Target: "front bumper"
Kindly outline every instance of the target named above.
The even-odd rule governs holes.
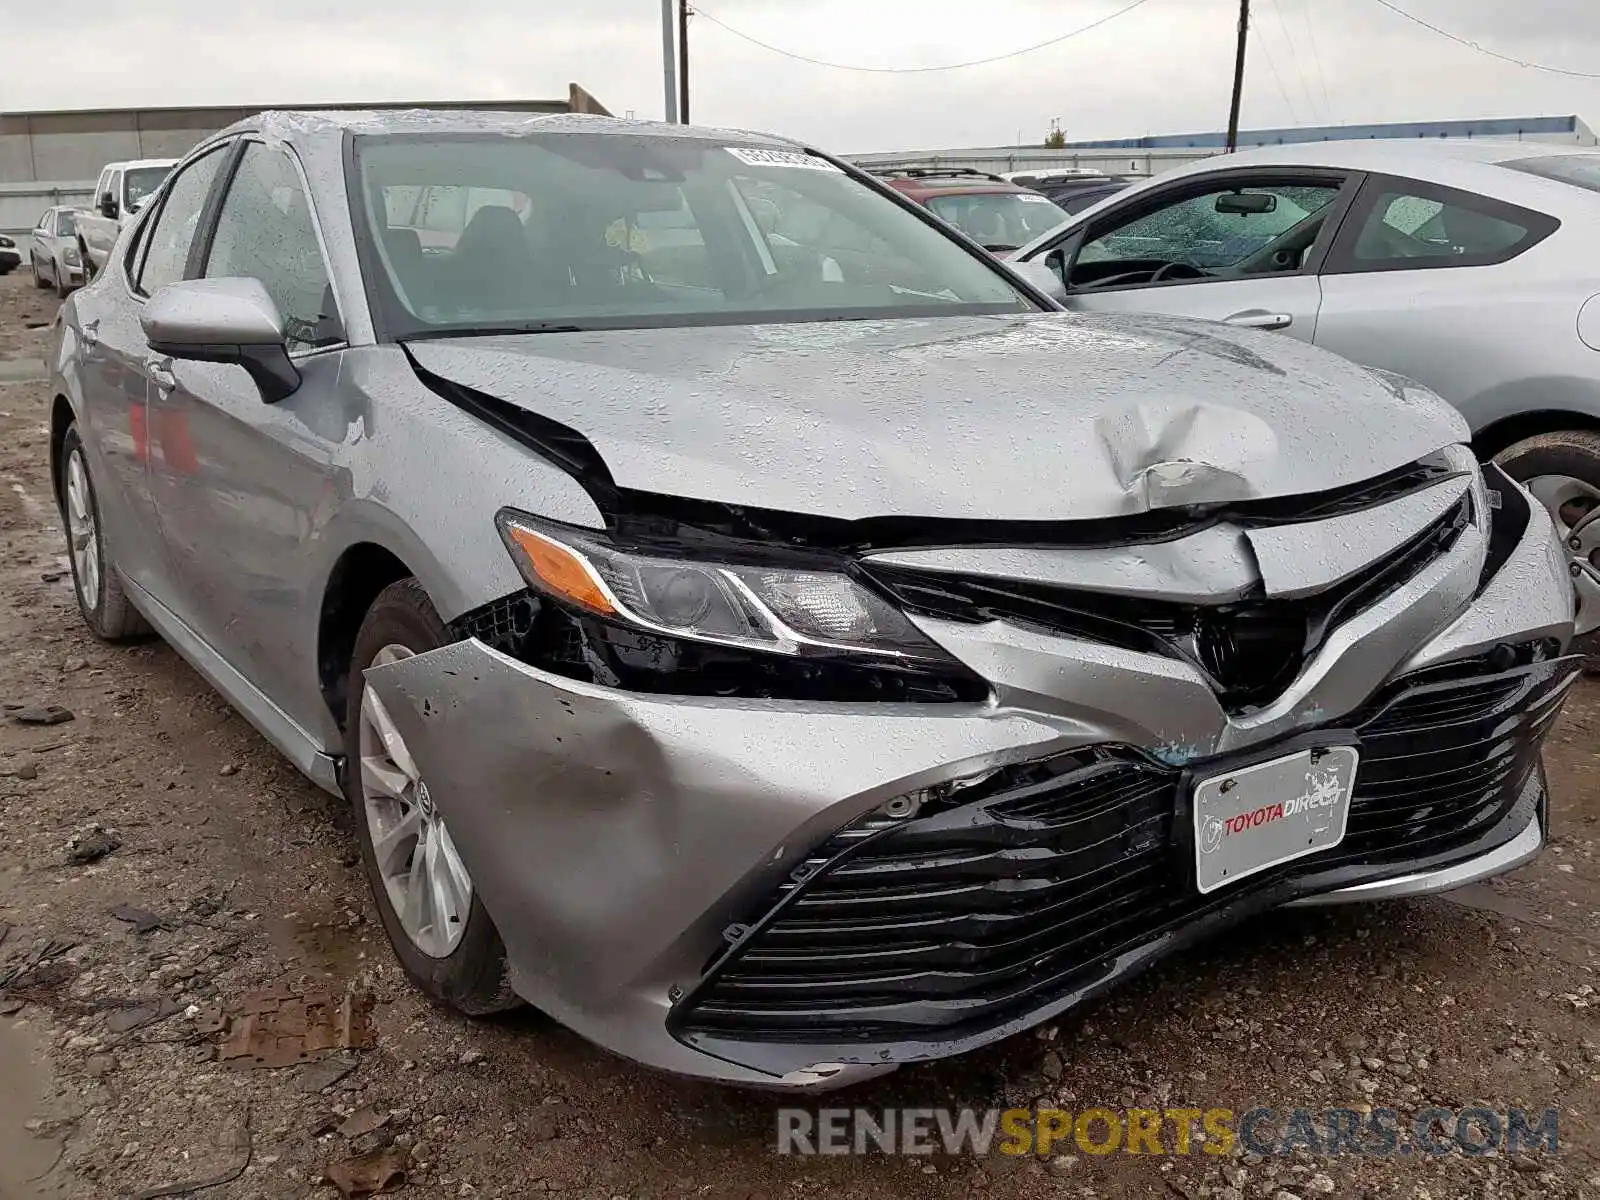
[[[1547,805],[1536,750],[1575,674],[1575,663],[1534,653],[1508,668],[1503,647],[1564,643],[1571,634],[1571,595],[1547,515],[1533,505],[1526,526],[1484,581],[1488,533],[1476,528],[1413,580],[1345,623],[1276,703],[1243,719],[1223,711],[1202,680],[1182,663],[997,623],[975,628],[924,618],[923,627],[994,686],[991,704],[831,705],[630,695],[554,676],[471,639],[367,672],[410,746],[505,943],[518,993],[590,1040],[659,1069],[736,1083],[805,1089],[837,1087],[913,1062],[970,1050],[1057,1015],[1185,945],[1278,904],[1424,894],[1510,869],[1539,849]],[[1060,940],[995,967],[1007,986],[985,992],[966,986],[1013,943],[987,945],[987,926],[885,971],[854,972],[852,954],[876,965],[894,948],[862,941],[860,921],[785,923],[804,900],[826,913],[840,846],[871,843],[873,813],[890,800],[959,779],[1024,771],[1111,744],[1137,760],[1141,783],[1122,792],[1110,855],[1070,866],[1149,884],[1155,891],[1115,895],[1117,921],[1064,928]],[[1202,898],[1192,894],[1180,866],[1183,772],[1333,728],[1388,744],[1389,763],[1366,753],[1356,788],[1371,808],[1338,848]],[[1084,851],[1026,837],[980,883],[1012,905],[1031,877],[1022,864]],[[1463,736],[1426,750],[1456,757],[1407,763],[1406,744],[1437,735],[1427,723],[1386,727],[1402,695],[1418,695]],[[949,812],[988,824],[991,795]],[[971,923],[935,907],[918,914]]]

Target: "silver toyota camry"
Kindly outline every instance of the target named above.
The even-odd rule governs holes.
[[[53,345],[53,465],[83,617],[106,640],[160,633],[315,782],[348,798],[383,927],[419,988],[472,1014],[529,1001],[600,1044],[655,1067],[735,1083],[823,1089],[982,1045],[1059,1014],[1194,940],[1284,904],[1371,900],[1441,891],[1525,863],[1544,845],[1548,804],[1538,750],[1574,677],[1572,592],[1549,514],[1495,466],[1478,467],[1462,417],[1427,390],[1274,334],[1173,317],[1070,314],[883,185],[805,146],[751,134],[574,116],[268,113],[209,138],[187,157],[121,238],[106,271],[64,305]]]

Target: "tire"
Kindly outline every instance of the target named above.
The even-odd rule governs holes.
[[[44,281],[40,269],[40,263],[36,256],[30,255],[30,260],[35,286],[40,289],[44,289],[48,286]]]
[[[84,621],[99,639],[112,643],[127,642],[150,635],[152,629],[127,598],[112,560],[107,554],[96,490],[76,423],[71,424],[63,437],[58,468],[62,482],[61,512],[66,533],[74,592]],[[75,547],[74,522],[79,504],[90,515],[89,527],[93,532],[89,546]]]
[[[97,273],[96,269],[88,252],[86,244],[80,241],[79,246],[80,256],[83,266],[85,285],[92,283]]]
[[[438,957],[423,950],[407,930],[395,905],[377,860],[363,779],[362,752],[363,706],[367,691],[363,672],[385,648],[400,646],[415,654],[435,649],[453,641],[419,582],[410,577],[386,587],[369,609],[357,636],[350,667],[345,730],[345,793],[351,805],[362,861],[384,929],[399,961],[416,986],[426,994],[466,1014],[478,1017],[515,1008],[522,1003],[510,987],[505,949],[497,929],[473,887],[466,923],[452,949]],[[424,788],[422,805],[432,809]]]
[[[1570,430],[1537,435],[1514,444],[1495,456],[1495,460],[1513,479],[1523,483],[1545,476],[1563,476],[1583,483],[1600,495],[1600,432],[1585,430]],[[1591,665],[1600,661],[1600,629],[1593,629],[1575,638],[1572,650],[1591,656]],[[1558,523],[1558,530],[1566,528],[1559,514],[1551,514]],[[1600,614],[1588,614],[1591,620]]]
[[[52,275],[54,279],[56,295],[63,300],[68,297],[73,289],[68,279],[66,271],[58,260],[52,259]]]

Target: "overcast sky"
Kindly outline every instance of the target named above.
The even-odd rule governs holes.
[[[0,81],[0,111],[145,105],[278,105],[327,101],[528,98],[563,95],[568,80],[580,82],[615,112],[658,118],[662,111],[660,0],[235,0],[96,0],[66,37],[30,45],[25,26],[14,26]],[[692,117],[697,122],[770,130],[845,152],[1038,142],[1056,117],[1071,139],[1219,129],[1227,122],[1237,0],[1147,0],[1141,7],[1081,36],[1004,62],[962,70],[915,74],[869,74],[816,67],[757,48],[703,18],[691,21]],[[1244,106],[1245,126],[1576,113],[1600,128],[1600,81],[1568,78],[1501,63],[1408,23],[1373,0],[1256,0]],[[934,66],[1010,51],[1074,29],[1126,5],[1122,0],[707,0],[706,12],[754,37],[801,55],[880,68]],[[1419,16],[1506,54],[1579,71],[1600,71],[1600,2],[1573,0],[1395,0]],[[66,60],[33,50],[63,48]]]

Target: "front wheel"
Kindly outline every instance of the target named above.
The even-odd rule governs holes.
[[[68,427],[62,442],[58,467],[61,484],[61,509],[66,532],[75,593],[82,616],[96,636],[108,642],[125,642],[148,634],[151,629],[128,599],[112,562],[108,558],[98,502],[84,447],[75,422]]]
[[[40,262],[36,255],[31,255],[30,260],[35,286],[40,289],[44,289],[48,286],[44,279],[43,275],[40,268]]]
[[[1575,629],[1578,635],[1573,648],[1588,654],[1600,654],[1600,433],[1582,429],[1543,434],[1518,442],[1496,456],[1495,460],[1511,477],[1524,485],[1549,512],[1565,552],[1576,601]]]
[[[452,639],[417,580],[405,579],[387,587],[372,605],[357,636],[350,669],[346,723],[346,795],[353,808],[362,861],[386,932],[403,968],[422,991],[470,1015],[481,1015],[516,1007],[520,1002],[510,987],[504,945],[475,888],[425,780],[381,699],[365,685],[364,671],[441,647]]]

